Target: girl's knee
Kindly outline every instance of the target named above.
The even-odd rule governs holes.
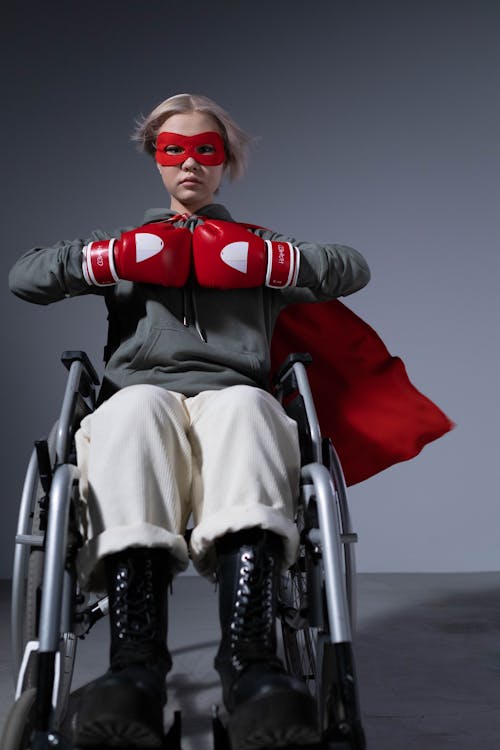
[[[171,393],[157,386],[145,384],[139,384],[126,387],[115,394],[96,411],[93,415],[108,421],[110,426],[115,422],[122,426],[130,420],[133,424],[135,430],[142,423],[148,423],[157,418],[164,419],[179,409],[179,399]]]
[[[254,409],[258,411],[267,410],[279,410],[280,407],[276,399],[269,393],[259,388],[246,385],[239,385],[228,388],[221,392],[221,400],[224,400],[234,408],[246,412],[251,413]]]

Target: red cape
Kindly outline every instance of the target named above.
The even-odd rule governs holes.
[[[442,436],[454,426],[445,414],[430,400],[416,389],[408,378],[405,367],[400,358],[391,355],[376,332],[341,302],[335,300],[330,302],[290,305],[278,317],[271,347],[272,371],[276,372],[287,356],[293,352],[309,352],[313,358],[308,373],[322,434],[331,438],[340,459],[348,486],[357,483],[399,462],[410,459],[418,454],[426,444]]]

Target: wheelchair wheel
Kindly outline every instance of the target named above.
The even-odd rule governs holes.
[[[30,547],[28,554],[25,573],[25,589],[24,604],[21,621],[23,650],[28,642],[37,640],[44,564],[44,554],[43,547]],[[31,513],[31,527],[28,532],[34,536],[43,536],[40,501],[43,497],[44,492],[38,479],[34,494],[34,502]],[[36,659],[30,659],[24,676],[23,689],[25,690],[36,686]],[[55,427],[49,438],[49,449],[52,457]]]
[[[305,573],[300,569],[300,562],[291,568],[280,580],[279,605],[281,609],[280,617],[281,623],[284,655],[287,668],[290,673],[306,682],[310,692],[314,697],[316,690],[316,663],[317,629],[310,627],[307,620],[307,593]]]
[[[326,606],[322,554],[306,543],[301,543],[297,562],[280,578],[278,609],[281,626],[284,657],[288,671],[305,682],[311,694],[316,700],[318,711],[318,723],[325,748],[344,750],[365,750],[366,742],[360,719],[352,646],[351,642],[331,643],[326,617]],[[302,510],[295,521],[303,541],[305,525]],[[313,529],[317,520],[313,517],[308,520],[313,522]]]
[[[44,556],[42,551],[37,550],[33,550],[29,556],[26,586],[26,598],[23,627],[23,636],[25,642],[35,639],[37,635],[40,594],[43,576],[43,568]]]
[[[39,550],[33,550],[30,554],[29,558],[26,585],[26,596],[23,627],[23,640],[25,644],[37,638],[40,601],[40,595],[42,583],[43,571],[43,552]],[[24,678],[24,688],[30,688],[36,686],[36,671],[34,660],[30,660]]]
[[[365,750],[366,746],[365,734],[361,722],[353,655],[351,643],[337,643],[333,644],[320,635],[318,642],[318,681],[323,686],[318,692],[318,700],[319,720],[327,743],[333,743],[332,747],[339,750]]]
[[[305,546],[301,543],[296,563],[280,577],[278,600],[278,615],[280,619],[285,661],[288,671],[293,675],[306,682],[311,695],[315,696],[317,687],[316,683],[317,645],[318,629],[309,625],[309,604]],[[303,509],[300,507],[296,520],[299,535],[303,532],[304,526]]]
[[[20,563],[14,568],[12,611],[16,610],[15,625],[12,621],[12,639],[16,646],[13,653],[17,679],[17,672],[21,666],[21,660],[28,642],[37,640],[38,634],[38,624],[43,575],[44,553],[43,546],[23,546],[15,549]],[[43,537],[44,533],[41,528],[40,503],[44,495],[36,469],[36,455],[31,460],[35,460],[35,472],[31,476],[31,488],[29,492],[31,499],[28,507],[20,511],[20,517],[24,511],[25,519],[23,526],[23,533],[35,537]],[[36,683],[35,659],[30,659],[24,673],[22,690],[34,687]],[[31,469],[27,469],[27,483]]]
[[[1,750],[25,750],[29,747],[31,734],[33,727],[33,720],[36,698],[36,693],[35,688],[30,688],[24,692],[12,707],[8,715],[4,728],[0,744]]]
[[[22,654],[28,642],[38,640],[45,554],[43,546],[33,546],[28,549],[25,565],[16,581],[16,585],[24,589],[24,599],[18,619],[20,634],[19,638]],[[57,724],[63,720],[67,708],[76,655],[77,639],[73,633],[64,633],[61,638],[59,656],[59,685],[57,707],[55,719]],[[45,535],[41,501],[45,494],[37,475],[32,491],[32,500],[30,516],[27,532],[35,537]],[[22,693],[15,705],[28,693],[37,686],[37,656],[32,656],[28,662],[23,676]],[[55,458],[55,447],[57,428],[57,422],[52,429],[47,442],[51,464]]]

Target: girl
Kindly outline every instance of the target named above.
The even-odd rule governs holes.
[[[293,562],[298,544],[294,516],[300,461],[296,426],[268,391],[271,337],[278,313],[289,303],[322,301],[354,293],[370,280],[364,257],[348,246],[305,243],[263,229],[240,224],[214,199],[224,176],[238,177],[244,170],[249,138],[222,108],[206,97],[181,94],[163,101],[140,124],[134,136],[144,151],[153,157],[170,198],[170,209],[148,211],[143,225],[111,234],[96,230],[89,238],[28,251],[14,266],[9,280],[14,294],[43,305],[72,295],[102,294],[109,312],[109,336],[105,354],[106,365],[97,410],[83,420],[76,437],[85,538],[77,563],[84,586],[109,593],[111,638],[109,671],[88,688],[79,713],[75,740],[78,747],[161,747],[166,674],[172,664],[166,643],[168,581],[189,563],[184,531],[191,513],[194,521],[189,551],[200,574],[217,577],[222,638],[214,664],[221,678],[233,750],[309,745],[317,741],[315,707],[303,684],[287,674],[276,654],[275,615],[279,571]]]

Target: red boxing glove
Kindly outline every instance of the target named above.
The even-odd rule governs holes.
[[[191,260],[191,232],[186,228],[174,228],[171,224],[161,223],[154,223],[123,233],[119,239],[95,241],[83,247],[83,261],[82,265],[84,277],[89,285],[104,286],[114,284],[121,279],[170,287],[183,287],[187,281],[190,272]]]
[[[275,288],[282,288],[296,285],[300,261],[300,251],[288,242],[264,240],[235,223],[216,220],[207,220],[195,228],[193,235],[193,260],[196,277],[201,286],[223,289],[256,287],[264,285]]]

